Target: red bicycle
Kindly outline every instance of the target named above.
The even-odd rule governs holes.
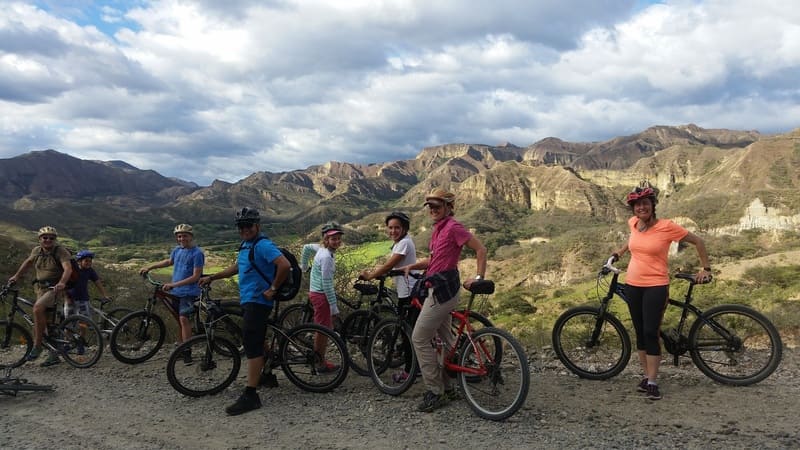
[[[445,349],[438,338],[431,343],[439,353],[441,366],[452,376],[458,379],[459,386],[471,409],[480,417],[491,420],[504,420],[516,413],[526,400],[530,382],[529,364],[521,344],[507,331],[493,327],[485,327],[475,331],[470,320],[470,312],[476,295],[491,295],[494,291],[494,283],[489,280],[479,280],[470,285],[470,297],[465,309],[451,312],[454,323],[454,346]],[[374,328],[368,346],[368,364],[371,378],[378,389],[386,394],[397,396],[407,391],[414,384],[415,376],[402,376],[401,373],[416,374],[418,364],[411,340],[412,329],[406,318],[408,308],[402,315],[379,322]],[[411,307],[422,308],[418,298],[413,298]]]

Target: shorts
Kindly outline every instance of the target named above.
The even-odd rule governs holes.
[[[249,359],[260,357],[264,356],[264,344],[269,316],[273,307],[253,302],[242,303],[243,322],[242,326],[243,338],[243,344],[246,356]]]
[[[197,300],[197,296],[184,296],[176,298],[172,301],[172,305],[174,309],[178,311],[179,315],[187,317],[191,316],[195,312],[194,304]]]
[[[83,300],[81,301],[73,301],[72,303],[64,302],[64,307],[63,309],[65,317],[76,314],[89,318],[91,318],[91,311],[90,302],[87,300]]]
[[[309,292],[309,298],[314,308],[314,323],[321,325],[330,329],[333,329],[333,323],[330,309],[330,305],[325,294],[311,291],[313,292]]]

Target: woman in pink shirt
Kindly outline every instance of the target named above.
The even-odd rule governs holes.
[[[450,378],[438,364],[436,350],[431,345],[431,341],[438,335],[446,349],[452,346],[454,338],[451,328],[451,313],[456,307],[459,301],[460,277],[458,270],[458,263],[463,245],[476,251],[477,265],[477,274],[463,283],[468,288],[473,282],[485,276],[487,251],[484,245],[458,222],[454,218],[454,207],[455,195],[438,187],[426,196],[424,205],[428,208],[430,216],[434,222],[432,234],[429,245],[430,257],[419,260],[415,263],[401,268],[407,272],[417,269],[426,269],[424,281],[430,288],[413,330],[412,341],[427,390],[417,410],[425,412],[430,412],[443,406],[457,397]]]
[[[645,182],[630,193],[626,200],[634,215],[628,221],[630,233],[628,242],[612,256],[616,259],[628,251],[632,254],[626,277],[626,294],[629,299],[629,308],[636,335],[637,347],[640,364],[644,372],[643,378],[637,387],[640,392],[645,392],[648,399],[657,400],[663,398],[656,383],[661,357],[661,347],[659,335],[664,310],[667,304],[669,283],[667,258],[671,242],[685,242],[693,244],[696,248],[703,268],[696,276],[696,282],[708,281],[711,270],[705,245],[702,239],[668,219],[660,219],[656,217],[657,192]]]

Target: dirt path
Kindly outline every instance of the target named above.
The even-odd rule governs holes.
[[[557,448],[796,448],[800,447],[797,415],[800,383],[797,351],[787,349],[781,367],[771,377],[756,386],[737,388],[718,385],[701,374],[687,359],[680,367],[665,365],[661,383],[664,400],[652,403],[635,391],[638,371],[634,362],[619,377],[603,382],[581,380],[569,374],[548,355],[531,355],[533,374],[530,394],[524,409],[504,423],[479,420],[462,400],[428,415],[414,410],[423,388],[418,384],[401,397],[393,398],[379,393],[368,379],[351,374],[340,389],[328,394],[310,394],[297,389],[279,374],[280,388],[260,391],[265,408],[237,417],[226,417],[222,408],[235,400],[243,385],[242,377],[220,395],[196,399],[184,397],[171,388],[164,375],[165,351],[153,360],[137,366],[122,365],[106,353],[95,368],[80,371],[63,364],[46,369],[29,363],[14,373],[35,382],[53,384],[57,389],[50,393],[23,393],[16,397],[0,396],[0,448],[72,449],[238,448],[458,448],[462,449]]]
[[[716,272],[718,270],[717,278],[733,280],[741,277],[747,269],[758,266],[800,264],[800,249],[792,251],[777,253],[758,258],[735,261],[730,263],[720,264],[714,267]]]

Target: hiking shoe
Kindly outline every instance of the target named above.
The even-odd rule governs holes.
[[[261,408],[262,406],[260,399],[257,394],[249,395],[243,393],[234,404],[228,406],[225,410],[227,414],[233,416],[238,415]]]
[[[188,366],[193,364],[193,362],[192,355],[190,350],[185,350],[183,353],[183,360],[184,364]]]
[[[661,395],[657,384],[648,384],[647,387],[647,393],[646,395],[649,400],[658,400],[662,399],[662,395]]]
[[[264,373],[262,372],[260,376],[259,382],[259,386],[263,386],[269,388],[274,388],[278,387],[278,381],[276,375],[272,373]]]
[[[43,351],[43,347],[39,346],[41,347],[33,347],[29,354],[28,353],[27,359],[28,361],[32,361],[36,359],[40,356]]]
[[[326,374],[335,372],[339,370],[340,366],[334,364],[326,360],[316,367],[316,372],[319,374]]]
[[[431,412],[446,405],[447,401],[443,395],[434,394],[434,393],[430,391],[426,391],[426,393],[424,394],[422,402],[418,405],[417,410],[421,412]]]
[[[461,399],[461,396],[459,392],[454,388],[449,388],[451,389],[446,389],[443,394],[443,397],[447,402],[459,400]]]
[[[639,392],[646,393],[647,391],[648,380],[647,378],[643,378],[637,386],[637,391]]]
[[[53,353],[51,353],[46,360],[41,363],[40,366],[43,367],[47,367],[55,365],[60,363],[61,361],[58,355]]]

